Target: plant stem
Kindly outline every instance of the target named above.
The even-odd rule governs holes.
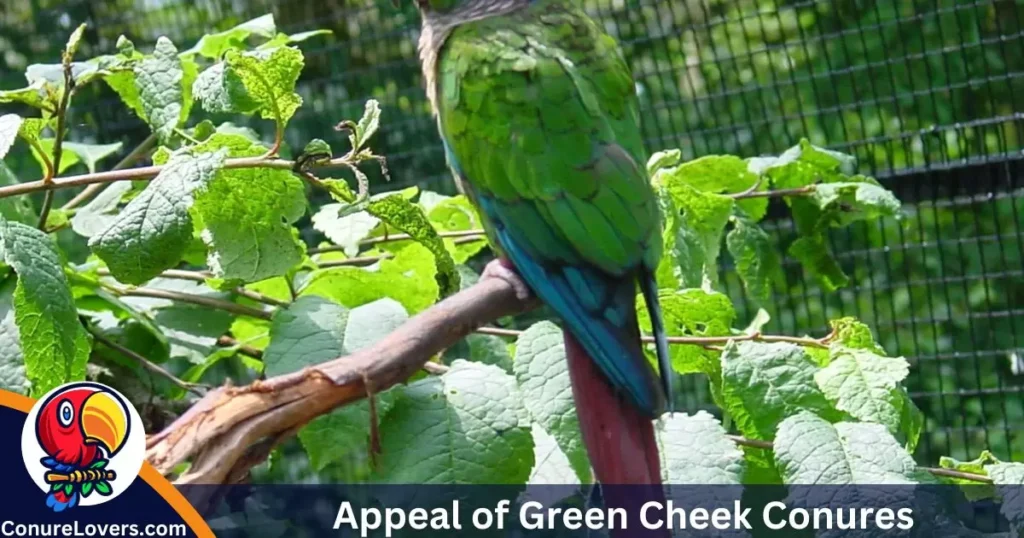
[[[150,361],[143,356],[130,349],[123,346],[107,338],[94,328],[88,324],[84,324],[87,331],[93,336],[95,340],[129,358],[134,360],[146,369],[167,379],[176,386],[199,396],[203,396],[203,391],[200,390],[201,385],[186,382],[178,378],[162,367]]]
[[[242,344],[235,339],[226,335],[218,337],[217,343],[219,346],[226,347],[237,347],[238,352],[253,358],[262,359],[263,355],[262,351],[254,347],[244,344]]]
[[[153,178],[163,170],[164,166],[147,166],[135,168],[85,174],[52,179],[48,181],[44,179],[0,187],[0,198],[4,198],[23,194],[105,183],[130,180],[145,180]],[[272,159],[265,159],[261,157],[247,157],[226,160],[222,169],[261,168],[268,168],[286,170],[291,170],[295,164],[292,160]],[[323,167],[343,166],[347,165],[343,158],[338,158],[325,163]]]
[[[947,469],[927,467],[919,467],[918,469],[929,473],[936,476],[966,480],[980,483],[989,484],[993,483],[991,478],[984,475]],[[752,439],[741,436],[733,435],[726,436],[737,445],[769,450],[773,450],[773,443],[769,441]]]
[[[192,271],[171,269],[163,272],[158,276],[163,278],[192,281],[201,283],[214,276],[212,274],[204,271]],[[233,293],[267,305],[279,307],[287,306],[289,302],[276,299],[257,292],[240,287],[236,287],[231,290]],[[111,276],[109,269],[99,269],[98,274],[102,276]]]
[[[485,231],[481,229],[473,229],[475,230],[453,231],[438,232],[438,236],[449,238],[461,238],[465,242],[473,241],[484,238]],[[404,234],[392,234],[384,236],[370,238],[360,241],[360,246],[370,246],[387,242],[413,239],[409,235]]]
[[[827,342],[832,338],[832,334],[819,338],[786,336],[780,335],[765,335],[758,333],[746,335],[719,336],[697,337],[685,336],[667,337],[669,344],[694,345],[709,347],[723,345],[733,341],[756,341],[768,343],[786,342],[809,347],[828,348]],[[518,337],[524,331],[491,327],[479,327],[476,333],[508,337]],[[655,341],[653,336],[642,336],[642,342],[651,343]]]
[[[156,143],[157,137],[155,133],[151,133],[146,139],[137,146],[111,169],[112,171],[121,170],[127,168],[133,164],[149,152]],[[91,184],[61,207],[62,209],[69,210],[78,206],[87,201],[106,186],[103,184]]]
[[[57,121],[53,153],[53,158],[51,170],[53,175],[59,173],[63,152],[63,143],[65,136],[66,117],[71,94],[74,87],[74,80],[70,55],[70,50],[65,55],[63,63],[64,85],[62,94],[56,114]],[[45,194],[39,217],[38,228],[44,230],[51,210],[55,194],[53,190],[47,190]]]
[[[272,318],[273,313],[224,300],[168,290],[141,287],[131,288],[123,287],[107,284],[102,284],[106,289],[120,296],[131,296],[159,298],[188,303],[226,311],[234,314],[268,320]]]
[[[749,190],[729,195],[729,196],[735,200],[755,198],[778,198],[790,196],[807,196],[815,191],[814,185],[809,185],[804,187],[763,191],[753,191]]]

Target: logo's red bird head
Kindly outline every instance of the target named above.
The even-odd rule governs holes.
[[[38,414],[36,429],[39,442],[48,455],[62,463],[79,466],[89,464],[97,458],[99,450],[103,450],[107,459],[115,454],[123,445],[128,434],[129,416],[127,408],[118,396],[97,386],[75,386],[54,394],[47,401]]]

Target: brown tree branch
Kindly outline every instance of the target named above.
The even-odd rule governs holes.
[[[4,198],[18,195],[97,184],[103,184],[129,180],[150,180],[163,170],[163,166],[150,166],[119,170],[113,170],[52,179],[48,182],[44,179],[0,187],[0,198]],[[268,168],[291,171],[295,165],[294,161],[278,159],[265,159],[261,157],[231,158],[224,162],[222,169],[260,168]],[[324,164],[323,167],[342,166],[349,164],[343,159],[334,159]]]
[[[165,475],[188,458],[192,458],[192,466],[175,481],[180,484],[200,483],[219,484],[237,473],[236,463],[257,443],[290,431],[339,406],[366,397],[368,382],[377,393],[404,381],[423,366],[433,356],[472,332],[482,324],[535,307],[536,303],[517,300],[514,289],[502,279],[483,279],[472,287],[448,298],[414,317],[376,344],[345,357],[294,373],[275,377],[243,387],[223,387],[212,391],[166,429],[148,439],[147,459]]]
[[[144,156],[155,146],[157,138],[156,133],[151,133],[146,139],[137,146],[126,156],[113,167],[112,170],[119,170],[126,169]],[[88,200],[104,188],[105,184],[99,183],[90,185],[62,206],[62,210],[69,210],[77,207]]]

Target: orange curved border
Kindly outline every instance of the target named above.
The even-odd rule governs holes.
[[[168,503],[199,538],[215,538],[215,535],[205,520],[185,498],[175,486],[170,482],[149,463],[144,462],[139,474],[140,478],[148,484]],[[0,406],[6,407],[29,414],[36,400],[27,396],[0,389]]]

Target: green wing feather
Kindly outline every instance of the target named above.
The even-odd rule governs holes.
[[[532,256],[543,261],[569,264],[588,263],[611,275],[625,275],[643,263],[652,268],[661,254],[659,211],[644,167],[646,160],[639,129],[638,109],[632,76],[614,40],[576,8],[562,1],[541,1],[520,12],[466,24],[456,29],[446,42],[438,64],[438,110],[442,131],[463,177],[475,190],[504,202]]]

